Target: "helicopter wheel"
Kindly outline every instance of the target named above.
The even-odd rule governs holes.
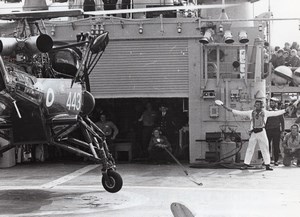
[[[113,170],[108,170],[107,173],[107,178],[104,176],[102,176],[102,184],[105,190],[111,193],[115,193],[119,191],[122,187],[123,186],[123,182],[122,177],[118,173]]]

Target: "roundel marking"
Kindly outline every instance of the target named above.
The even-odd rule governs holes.
[[[52,88],[48,88],[47,92],[46,101],[46,105],[47,107],[51,107],[54,101],[54,92]]]

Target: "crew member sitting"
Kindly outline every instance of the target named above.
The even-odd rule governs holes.
[[[166,163],[169,161],[170,157],[166,151],[163,149],[167,149],[171,152],[172,150],[171,145],[168,140],[162,133],[159,128],[155,128],[153,131],[152,136],[150,140],[148,148],[149,156],[149,160],[158,163]]]
[[[293,124],[291,127],[291,132],[285,135],[284,139],[283,140],[282,145],[284,149],[284,155],[283,162],[284,166],[290,166],[292,161],[292,160],[297,159],[297,166],[300,166],[300,142],[299,125],[297,124]]]

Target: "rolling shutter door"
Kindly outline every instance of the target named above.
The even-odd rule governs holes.
[[[91,91],[95,98],[122,98],[145,97],[188,97],[188,83],[189,79],[188,74],[188,59],[187,40],[128,40],[124,41],[110,41],[103,55],[90,76]]]

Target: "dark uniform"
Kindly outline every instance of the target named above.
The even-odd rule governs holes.
[[[281,116],[268,117],[265,128],[266,128],[266,131],[269,143],[269,149],[271,154],[271,149],[273,146],[273,152],[275,164],[277,164],[279,159],[280,149],[280,142],[281,132],[283,132],[285,128],[284,120],[283,115],[279,115]],[[271,110],[277,110],[276,107]],[[271,145],[272,142],[272,147]]]
[[[172,147],[173,150],[176,151],[176,143],[175,124],[173,119],[173,115],[172,115],[167,111],[163,111],[159,113],[157,117],[155,126],[160,128],[162,135],[166,136],[170,143],[171,143]]]

